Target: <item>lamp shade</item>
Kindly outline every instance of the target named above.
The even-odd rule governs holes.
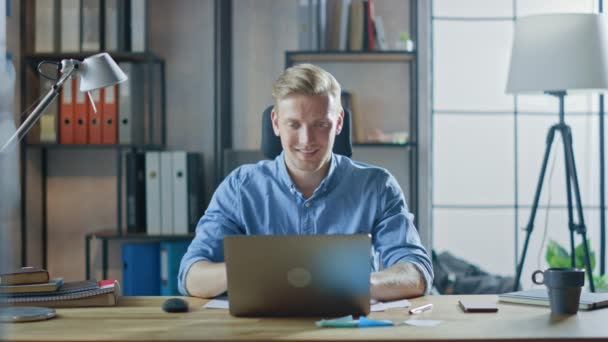
[[[607,17],[602,14],[570,13],[566,14],[552,14],[528,16],[517,19],[515,23],[514,37],[506,92],[511,94],[516,93],[542,93],[550,91],[568,91],[575,90],[603,92],[608,88],[608,27]]]
[[[120,83],[128,79],[124,73],[118,66],[108,53],[99,53],[85,59],[79,66],[80,84],[79,88],[81,92],[85,92],[110,86]]]

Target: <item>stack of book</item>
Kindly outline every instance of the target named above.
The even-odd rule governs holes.
[[[20,306],[24,305],[45,306],[58,308],[64,307],[114,306],[117,302],[119,289],[119,283],[113,279],[99,281],[91,280],[71,282],[64,282],[62,278],[50,278],[47,270],[36,267],[24,267],[13,271],[0,274],[0,305]]]

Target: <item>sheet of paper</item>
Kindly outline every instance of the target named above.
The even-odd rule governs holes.
[[[429,327],[433,327],[438,325],[443,321],[439,320],[430,320],[416,319],[412,318],[403,322],[404,323],[412,326]]]
[[[411,306],[411,304],[407,299],[403,299],[403,300],[392,301],[388,302],[371,302],[371,310],[372,312],[383,311],[393,308],[406,308]]]
[[[226,309],[230,308],[229,307],[229,303],[228,299],[222,298],[217,298],[211,300],[204,305],[203,308]]]

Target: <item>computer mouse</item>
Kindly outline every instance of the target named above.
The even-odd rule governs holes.
[[[187,312],[189,309],[188,303],[184,300],[180,298],[170,298],[165,301],[162,306],[162,310],[166,312],[172,313],[183,312]]]

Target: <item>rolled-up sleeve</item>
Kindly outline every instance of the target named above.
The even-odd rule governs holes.
[[[181,261],[178,276],[178,288],[181,294],[185,295],[189,295],[186,288],[186,276],[192,265],[196,262],[202,260],[206,260],[212,262],[221,262],[224,260],[223,245],[224,236],[239,234],[242,232],[239,214],[240,211],[239,194],[240,183],[238,170],[230,174],[220,185],[214,194],[208,207],[204,214],[197,224],[195,236]]]
[[[422,244],[418,233],[413,222],[414,217],[409,211],[403,193],[394,177],[387,173],[385,178],[380,184],[379,194],[378,215],[373,228],[373,240],[374,250],[378,253],[383,267],[389,267],[397,263],[406,261],[415,265],[424,277],[426,284],[426,292],[429,293],[433,282],[433,270],[431,260],[428,253]]]

